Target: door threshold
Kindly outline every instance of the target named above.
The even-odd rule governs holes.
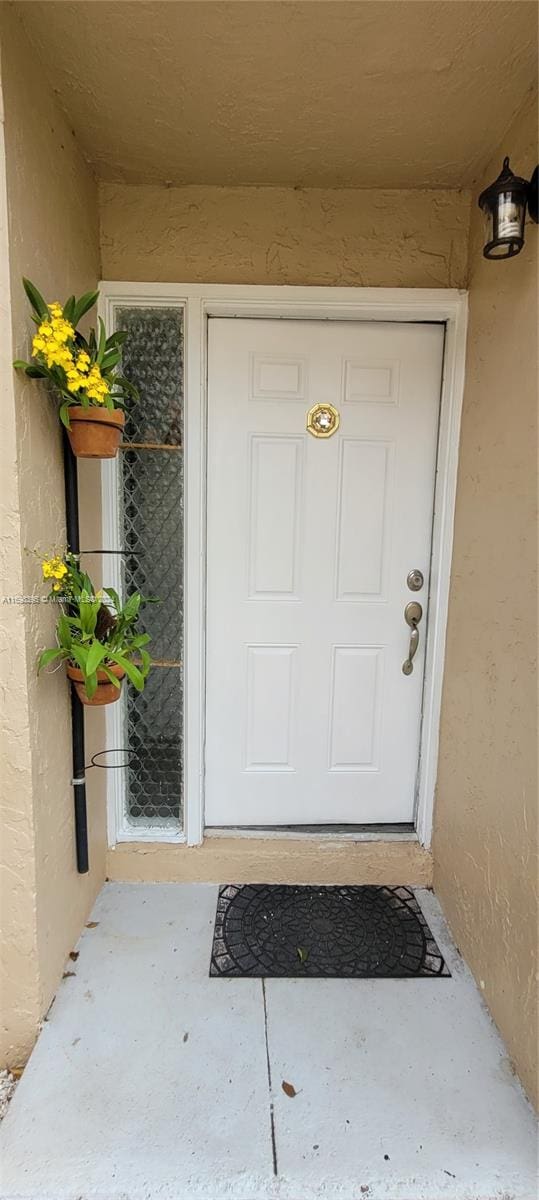
[[[271,839],[285,838],[291,840],[300,840],[311,839],[315,840],[364,842],[393,841],[419,841],[413,823],[400,823],[379,825],[341,824],[269,826],[223,826],[205,827],[204,837],[264,838]]]

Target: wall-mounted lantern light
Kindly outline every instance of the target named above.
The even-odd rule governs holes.
[[[523,248],[526,209],[534,222],[538,222],[538,176],[539,168],[536,168],[529,182],[513,174],[506,156],[500,174],[496,180],[481,193],[478,203],[484,214],[486,227],[486,240],[483,251],[484,256],[489,259],[514,257]]]

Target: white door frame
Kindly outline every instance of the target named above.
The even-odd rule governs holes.
[[[135,830],[125,822],[123,771],[108,772],[109,841],[183,841],[192,846],[202,843],[204,830],[205,630],[206,478],[207,404],[207,319],[212,316],[399,322],[442,322],[446,325],[434,507],[430,592],[415,825],[417,837],[424,846],[430,846],[436,779],[459,446],[460,426],[464,381],[467,317],[467,292],[454,289],[431,289],[160,284],[106,281],[100,284],[100,312],[111,331],[114,307],[125,305],[178,306],[185,310],[184,463],[185,614],[184,693],[189,696],[184,729],[184,833],[164,833],[162,829]],[[117,468],[114,460],[102,463],[103,547],[118,549],[117,492]],[[107,710],[107,746],[122,745],[117,705]],[[111,581],[113,559],[107,558],[107,577]]]

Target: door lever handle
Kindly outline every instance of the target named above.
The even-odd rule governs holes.
[[[402,672],[408,676],[413,672],[413,661],[419,645],[419,631],[418,626],[423,614],[423,610],[421,604],[416,601],[411,601],[405,606],[404,613],[405,621],[411,629],[408,656],[402,666]]]

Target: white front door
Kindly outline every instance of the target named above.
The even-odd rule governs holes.
[[[413,820],[419,749],[443,339],[443,325],[218,318],[209,320],[208,407],[206,824],[210,826],[409,822]],[[331,437],[316,437],[306,430],[307,414],[314,405],[330,403],[341,419]],[[420,602],[419,642],[411,673],[403,673],[413,631],[403,616],[407,603]],[[412,592],[406,579],[414,569],[423,575],[424,585]]]

